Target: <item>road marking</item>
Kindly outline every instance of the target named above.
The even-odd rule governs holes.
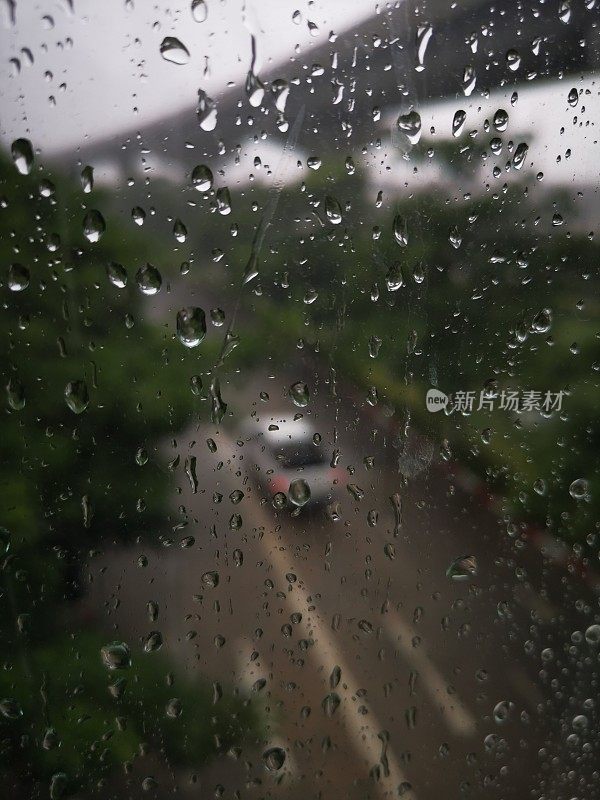
[[[300,623],[315,641],[315,646],[309,648],[307,653],[314,662],[316,670],[328,675],[335,665],[340,666],[342,678],[337,689],[342,701],[336,714],[344,719],[345,727],[349,734],[357,751],[365,755],[371,766],[381,765],[382,743],[377,734],[385,729],[370,709],[367,722],[358,716],[357,706],[350,700],[360,688],[328,629],[317,617],[305,617]],[[277,574],[282,577],[289,572],[298,572],[297,566],[287,552],[276,545],[270,548],[267,535],[259,538],[259,542]],[[400,784],[409,784],[406,776],[401,769],[393,752],[388,746],[386,753],[388,774],[382,769],[382,779],[375,785],[383,798],[388,794],[383,785],[383,781],[390,781],[393,785],[392,793],[395,795]],[[310,589],[302,577],[303,591],[308,597],[312,596]],[[297,611],[296,607],[290,605],[290,612]],[[413,791],[411,796],[416,800],[416,796]],[[289,594],[285,600],[289,604]]]
[[[455,734],[463,736],[471,736],[476,730],[476,721],[474,717],[457,695],[449,695],[447,690],[448,684],[442,675],[424,652],[418,648],[413,647],[412,642],[417,634],[411,626],[395,610],[389,610],[385,616],[387,620],[387,626],[384,621],[384,627],[394,640],[408,662],[414,666],[429,696],[438,705],[441,701],[443,705],[443,716],[448,726]]]

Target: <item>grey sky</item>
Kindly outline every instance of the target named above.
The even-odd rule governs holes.
[[[167,116],[196,102],[199,87],[216,97],[232,82],[242,86],[251,60],[251,33],[256,36],[258,53],[257,68],[279,63],[293,56],[297,46],[302,53],[324,42],[332,29],[338,34],[377,12],[375,2],[363,0],[206,0],[208,12],[205,22],[194,22],[190,0],[167,2],[148,0],[73,0],[71,12],[68,0],[42,0],[17,3],[15,26],[9,24],[9,0],[1,0],[3,25],[0,29],[0,93],[3,112],[0,133],[5,144],[20,135],[30,138],[35,147],[48,154]],[[179,37],[191,54],[187,65],[167,63],[160,54],[160,45],[165,36]],[[297,9],[301,15],[299,25],[291,18]],[[309,31],[308,21],[314,23],[318,30]]]

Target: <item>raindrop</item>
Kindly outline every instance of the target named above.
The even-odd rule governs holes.
[[[280,770],[284,765],[286,758],[286,753],[281,747],[274,747],[265,751],[262,756],[264,765],[267,770],[272,772]]]
[[[419,24],[417,28],[416,37],[417,61],[415,68],[417,72],[422,72],[425,68],[424,61],[427,48],[433,32],[433,29],[431,25],[426,23],[427,24]]]
[[[420,139],[421,135],[422,124],[420,115],[414,110],[412,110],[406,114],[399,116],[397,120],[397,129],[406,136],[411,145],[416,145]]]
[[[189,348],[197,347],[205,337],[207,331],[205,313],[201,308],[195,307],[188,307],[178,311],[176,320],[177,328],[177,335],[182,344]]]
[[[205,131],[209,132],[215,129],[217,122],[217,111],[215,102],[208,96],[204,90],[198,90],[198,104],[197,111],[200,127]]]
[[[222,399],[220,391],[220,382],[218,377],[216,375],[212,377],[209,389],[211,400],[211,419],[214,424],[220,424],[227,410],[227,404]]]
[[[201,576],[201,580],[204,585],[209,588],[213,589],[217,587],[219,583],[219,573],[215,571],[208,571]]]
[[[173,719],[179,718],[182,714],[183,708],[181,700],[177,698],[171,698],[166,705],[165,710],[167,716]]]
[[[532,332],[541,334],[546,333],[550,330],[552,323],[552,311],[548,308],[544,308],[537,313],[532,322],[531,328]]]
[[[139,206],[137,206],[132,209],[131,214],[132,219],[137,225],[141,227],[144,223],[146,218],[146,212]]]
[[[571,107],[577,106],[579,99],[579,95],[577,90],[574,86],[568,93],[567,101]]]
[[[218,212],[222,215],[229,215],[232,209],[231,206],[231,198],[229,190],[227,187],[222,187],[217,190],[216,194],[217,206]]]
[[[203,22],[207,19],[208,13],[208,7],[205,0],[192,0],[191,7],[191,11],[194,21],[199,23]]]
[[[265,91],[264,85],[257,75],[250,69],[247,74],[245,85],[245,90],[249,100],[250,105],[255,108],[260,106],[263,100]]]
[[[101,648],[101,658],[105,667],[111,671],[128,668],[131,664],[131,657],[129,647],[124,642],[113,642]]]
[[[572,10],[571,7],[571,0],[561,0],[560,4],[559,2],[558,14],[560,21],[567,25],[570,22]]]
[[[30,173],[33,165],[34,156],[32,146],[30,141],[24,138],[20,138],[12,142],[11,151],[13,161],[19,173],[23,175],[26,175]]]
[[[455,112],[452,123],[452,134],[456,139],[461,135],[463,131],[466,118],[466,112],[460,109]]]
[[[340,224],[342,220],[342,212],[340,204],[333,196],[326,196],[325,201],[325,211],[327,218],[332,225]]]
[[[451,563],[446,572],[446,576],[455,581],[465,581],[477,575],[477,563],[475,555],[465,555],[457,558]]]
[[[151,631],[146,637],[144,641],[144,650],[146,653],[150,653],[158,651],[162,647],[163,643],[163,639],[162,634],[158,631]]]
[[[528,151],[528,145],[525,143],[521,143],[517,146],[512,162],[513,169],[520,170],[526,158]]]
[[[510,716],[511,712],[515,705],[509,701],[505,700],[500,702],[493,708],[493,715],[494,719],[497,724],[503,724],[507,722]]]
[[[5,718],[11,720],[19,719],[23,715],[23,711],[19,703],[14,698],[5,698],[0,701],[0,714]]]
[[[506,54],[506,62],[509,69],[514,72],[518,70],[521,62],[521,58],[518,52],[514,49],[509,49]]]
[[[393,221],[393,231],[396,242],[402,247],[406,247],[408,244],[408,237],[406,220],[400,215],[396,215]]]
[[[279,112],[284,113],[290,90],[288,82],[283,79],[275,79],[271,85],[271,90],[275,98],[275,106]]]
[[[11,377],[6,385],[7,399],[9,407],[16,411],[22,410],[26,404],[26,400],[24,388],[21,382],[17,378]]]
[[[330,718],[334,715],[339,706],[341,702],[339,695],[334,692],[330,692],[323,700],[321,704],[323,710],[326,716]]]
[[[569,489],[569,493],[573,498],[577,500],[581,500],[586,499],[589,495],[589,485],[588,480],[581,478],[575,480],[570,484]]]
[[[60,800],[60,798],[64,797],[67,792],[68,784],[68,776],[63,772],[59,772],[52,775],[50,782],[49,796],[51,800]]]
[[[106,268],[108,278],[111,284],[117,288],[122,289],[126,287],[127,283],[127,274],[125,269],[121,264],[114,262],[110,262]]]
[[[160,290],[162,283],[162,278],[160,272],[155,267],[148,263],[144,266],[139,268],[136,274],[136,281],[139,288],[143,294],[150,296],[155,294]]]
[[[160,46],[160,52],[162,56],[166,61],[179,65],[183,65],[188,63],[190,57],[190,53],[182,42],[175,37],[169,37],[164,38]]]
[[[585,634],[585,638],[588,644],[593,646],[600,645],[600,624],[593,624],[586,629]]]
[[[290,500],[295,506],[302,507],[309,501],[311,494],[309,485],[304,479],[300,478],[290,482],[288,493]]]
[[[105,221],[101,213],[96,210],[90,210],[85,216],[83,222],[83,233],[86,239],[91,243],[95,243],[99,241],[106,229]]]
[[[306,383],[299,381],[290,386],[288,393],[294,404],[299,407],[306,407],[308,404],[310,399],[310,395],[308,387]]]
[[[210,191],[213,185],[213,174],[207,165],[199,165],[194,168],[191,176],[192,184],[197,191],[204,193]]]
[[[493,119],[493,125],[496,130],[500,132],[505,131],[508,125],[509,117],[508,113],[502,109],[498,109],[495,113]]]
[[[94,184],[94,177],[93,173],[94,171],[91,166],[85,166],[82,171],[80,176],[81,184],[82,189],[84,193],[89,193],[93,190]]]
[[[464,69],[462,79],[462,91],[465,96],[470,96],[475,88],[476,82],[476,76],[475,69],[473,65],[467,65]]]
[[[74,414],[81,414],[86,410],[89,404],[89,396],[86,383],[82,379],[77,381],[69,382],[65,388],[64,393],[65,400],[67,405]]]
[[[28,268],[18,263],[13,263],[8,270],[8,286],[11,291],[16,292],[24,291],[29,286],[30,280],[30,272]]]

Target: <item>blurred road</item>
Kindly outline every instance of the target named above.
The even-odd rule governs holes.
[[[116,595],[120,602],[110,619],[130,643],[157,627],[164,635],[166,653],[184,666],[192,679],[201,677],[236,687],[264,709],[269,725],[264,739],[243,753],[240,762],[220,759],[202,778],[206,792],[221,784],[228,798],[239,788],[243,797],[407,797],[428,800],[440,797],[541,798],[593,798],[595,743],[584,753],[585,730],[574,747],[566,739],[577,731],[570,722],[582,713],[594,724],[585,689],[596,654],[572,632],[586,630],[596,600],[581,581],[547,562],[526,540],[511,538],[498,514],[486,509],[478,497],[465,491],[428,442],[412,431],[408,445],[422,471],[406,481],[397,471],[397,452],[363,408],[357,412],[349,401],[333,405],[318,397],[308,409],[328,451],[340,448],[340,464],[365,495],[357,501],[344,484],[339,486],[339,520],[305,507],[297,517],[275,509],[250,476],[243,443],[234,432],[203,425],[188,430],[168,456],[181,455],[173,480],[176,500],[173,526],[183,519],[189,524],[173,533],[173,545],[156,550],[140,548],[105,555],[106,571],[96,578],[90,603],[98,605]],[[285,407],[282,400],[259,401],[259,382],[245,385],[242,398],[247,408],[267,417]],[[445,577],[449,564],[463,554],[477,557],[477,574],[463,583]],[[277,774],[265,771],[260,754],[271,745],[286,749],[286,763]],[[197,492],[193,492],[184,467],[189,456],[196,456]],[[145,606],[152,599],[160,606],[159,622],[149,623]],[[180,791],[198,792],[197,785],[181,780]],[[242,516],[238,531],[229,525],[233,513]],[[375,527],[366,520],[370,509],[379,513]],[[183,550],[178,543],[191,535],[195,544]],[[244,498],[236,505],[229,495],[242,489]],[[150,563],[142,570],[136,561],[143,552]],[[206,447],[209,436],[217,443],[216,453]]]

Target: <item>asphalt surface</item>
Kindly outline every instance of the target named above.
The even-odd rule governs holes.
[[[582,635],[593,620],[599,602],[588,585],[522,538],[509,535],[502,515],[485,507],[478,493],[466,491],[458,466],[444,462],[433,446],[415,432],[409,432],[409,449],[416,453],[408,480],[398,472],[398,454],[367,412],[342,401],[334,407],[323,401],[320,411],[308,407],[328,449],[338,448],[347,479],[337,485],[338,520],[322,509],[277,510],[255,480],[234,425],[220,430],[205,424],[188,430],[178,441],[180,464],[173,477],[173,520],[188,524],[172,533],[173,546],[143,551],[149,562],[143,570],[138,565],[139,547],[106,554],[87,602],[98,607],[118,595],[118,608],[111,612],[111,623],[129,642],[148,634],[147,601],[157,601],[165,653],[185,670],[190,680],[210,680],[237,689],[261,708],[266,724],[260,741],[248,743],[239,761],[221,757],[201,774],[201,787],[211,794],[219,785],[226,796],[300,798],[460,797],[585,799],[597,797],[597,651]],[[475,556],[478,572],[462,582],[446,576],[450,564],[459,556]],[[156,792],[197,796],[199,784],[174,774]],[[248,407],[268,416],[282,409],[281,400],[260,403],[256,383],[245,385]],[[274,773],[265,770],[260,754],[272,745],[285,749],[285,765]],[[194,493],[184,466],[188,457],[196,456],[197,489]],[[358,501],[345,484],[358,484],[364,496]],[[181,549],[179,541],[193,535],[194,546]],[[241,516],[240,529],[230,527],[233,513]],[[237,504],[229,497],[235,489],[245,494]],[[378,512],[376,526],[367,522],[370,511]],[[206,447],[209,436],[217,443],[216,453]]]

